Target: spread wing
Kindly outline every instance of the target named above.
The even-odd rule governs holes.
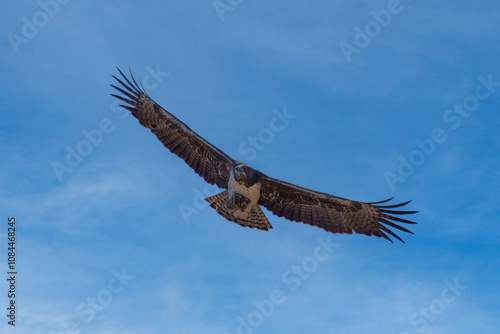
[[[261,195],[258,203],[279,217],[283,217],[291,221],[300,222],[319,227],[329,232],[350,234],[354,232],[371,236],[383,237],[392,242],[387,233],[404,243],[401,238],[387,227],[390,227],[413,234],[412,232],[394,222],[410,224],[417,224],[408,220],[393,216],[417,213],[417,211],[396,211],[390,210],[407,204],[411,201],[393,205],[379,205],[387,202],[392,199],[373,203],[364,203],[337,197],[300,187],[292,184],[264,176],[261,180]]]
[[[112,85],[111,86],[119,91],[123,96],[112,94],[111,95],[125,102],[131,106],[123,105],[120,106],[132,112],[132,115],[138,119],[140,124],[151,130],[163,144],[167,148],[173,153],[180,157],[199,175],[210,184],[216,184],[218,187],[227,189],[230,175],[230,171],[234,163],[232,159],[223,152],[205,140],[193,131],[185,124],[164,109],[151,99],[143,89],[141,89],[131,74],[131,81],[118,69],[124,81],[121,80],[114,76],[113,77],[121,84],[122,88]]]

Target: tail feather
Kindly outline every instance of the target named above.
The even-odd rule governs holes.
[[[267,231],[273,227],[269,222],[267,218],[258,205],[253,206],[248,215],[248,218],[246,219],[234,217],[233,213],[236,211],[233,209],[228,209],[226,204],[228,200],[229,195],[227,190],[220,193],[205,199],[209,204],[211,208],[215,209],[219,214],[228,220],[236,223],[241,226],[245,227],[254,228]]]

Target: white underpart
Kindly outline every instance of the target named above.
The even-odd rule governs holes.
[[[260,192],[261,186],[259,182],[250,187],[246,187],[245,185],[241,184],[235,180],[234,176],[233,171],[231,171],[229,183],[228,185],[228,189],[230,193],[237,193],[249,199],[250,203],[246,208],[244,212],[238,209],[231,214],[236,218],[248,219],[248,215],[251,209],[258,201],[260,197]]]

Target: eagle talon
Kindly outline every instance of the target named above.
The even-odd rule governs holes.
[[[228,209],[235,209],[240,208],[243,210],[249,204],[250,200],[241,194],[232,192],[229,197],[226,205]]]

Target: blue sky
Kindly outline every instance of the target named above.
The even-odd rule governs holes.
[[[38,2],[5,2],[0,5],[2,37],[0,97],[2,101],[0,197],[0,258],[2,277],[7,277],[7,217],[17,217],[17,328],[7,325],[7,280],[0,279],[1,333],[398,333],[497,333],[499,325],[499,234],[500,64],[500,7],[496,1],[272,1],[113,1],[89,2],[50,0]],[[117,66],[131,71],[145,83],[152,98],[232,157],[247,162],[271,176],[334,195],[367,202],[395,196],[397,201],[414,200],[408,207],[418,211],[413,235],[403,235],[406,245],[360,235],[332,235],[320,229],[280,219],[266,212],[275,229],[267,233],[243,228],[224,220],[199,200],[216,192],[165,148],[132,117],[117,108],[110,85]],[[286,112],[288,119],[275,119]]]

